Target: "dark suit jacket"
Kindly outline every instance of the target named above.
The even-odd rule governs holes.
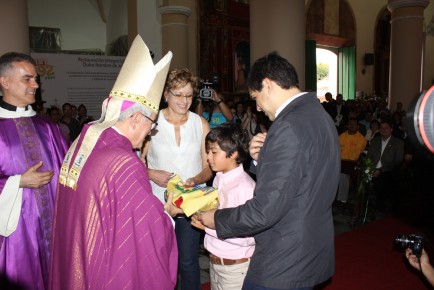
[[[330,116],[331,116],[332,120],[335,120],[337,113],[337,111],[335,101],[331,102],[330,102],[324,101],[326,102],[321,103],[323,107]]]
[[[404,141],[396,137],[392,136],[385,148],[383,154],[381,154],[382,140],[381,136],[378,136],[370,141],[370,143],[367,156],[372,160],[375,166],[376,166],[381,156],[381,161],[382,167],[380,168],[382,172],[389,172],[395,169],[400,166],[403,160],[404,152]]]
[[[334,201],[339,180],[340,164],[340,150],[338,138],[334,123],[318,101],[314,93],[307,93],[292,101],[277,117],[267,133],[266,140],[259,154],[257,172],[257,182],[253,199],[236,208],[217,210],[215,216],[216,230],[219,238],[227,238],[235,236],[255,236],[256,248],[246,278],[264,287],[289,289],[313,286],[330,278],[334,272],[334,232],[331,208]]]

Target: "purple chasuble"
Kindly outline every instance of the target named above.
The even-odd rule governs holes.
[[[0,193],[4,189],[7,179],[11,176],[20,175],[40,161],[43,161],[43,165],[38,171],[54,170],[54,175],[49,184],[36,189],[23,188],[21,213],[16,230],[8,237],[0,237],[0,276],[3,281],[24,289],[47,289],[48,281],[49,253],[52,229],[52,219],[54,211],[55,196],[60,167],[67,150],[68,146],[57,125],[42,116],[35,116],[31,117],[11,118],[0,118]]]
[[[153,195],[146,168],[132,148],[131,141],[110,128],[103,132],[84,167],[81,172],[76,191],[59,184],[53,232],[50,280],[49,288],[62,290],[67,289],[143,289],[174,290],[177,276],[177,258],[178,254],[175,235],[171,219],[164,211],[162,203]],[[77,148],[81,146],[83,133],[78,141]],[[73,152],[73,160],[78,152]],[[88,125],[82,130],[87,132]]]

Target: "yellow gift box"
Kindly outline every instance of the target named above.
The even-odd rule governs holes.
[[[219,207],[218,206],[218,190],[213,187],[184,186],[186,185],[178,175],[174,175],[168,182],[167,188],[165,194],[167,200],[168,192],[173,192],[173,204],[184,211],[185,215],[189,217],[190,216],[198,211],[205,211]]]

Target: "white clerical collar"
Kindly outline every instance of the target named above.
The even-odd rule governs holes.
[[[21,108],[23,107],[16,107],[16,110],[14,111],[21,113],[26,111],[29,109],[27,107]]]
[[[36,115],[36,113],[31,106],[28,106],[28,110],[12,111],[0,107],[0,117],[3,118],[12,118],[31,117]]]
[[[0,99],[0,107],[6,110],[16,112],[21,112],[29,110],[29,109],[32,106],[28,105],[24,107],[18,107],[10,104],[6,102],[2,99]]]
[[[308,92],[302,92],[298,94],[297,94],[283,103],[276,111],[275,116],[276,119],[277,117],[284,108],[288,105],[294,100],[299,97],[307,93]]]

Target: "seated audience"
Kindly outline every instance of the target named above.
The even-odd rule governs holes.
[[[364,136],[358,132],[358,124],[357,120],[353,119],[349,119],[347,125],[347,131],[339,135],[339,139],[341,151],[341,160],[357,161],[360,155],[365,149],[367,142]],[[348,201],[348,197],[350,181],[350,175],[344,173],[340,173],[340,179],[337,200],[344,203]]]
[[[392,134],[393,128],[391,122],[387,120],[382,120],[380,124],[380,134],[381,138],[375,138],[371,140],[367,156],[372,160],[376,167],[373,177],[374,177],[374,186],[377,204],[375,205],[379,211],[386,211],[386,200],[391,198],[394,205],[397,201],[396,190],[396,185],[399,178],[399,166],[402,164],[404,155],[404,141],[391,135]]]

